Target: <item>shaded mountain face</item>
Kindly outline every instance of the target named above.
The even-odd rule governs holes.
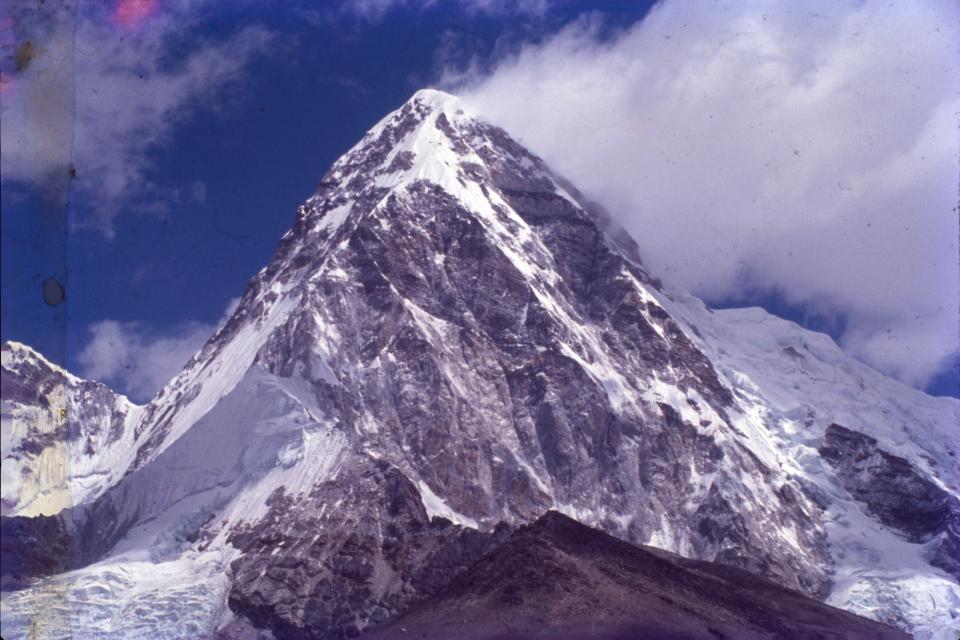
[[[657,549],[631,545],[551,511],[532,524],[521,528],[501,545],[459,575],[437,596],[415,607],[388,624],[363,636],[372,640],[398,640],[403,638],[475,640],[549,638],[559,640],[635,640],[806,639],[889,640],[909,638],[905,633],[821,603],[798,592],[726,565],[686,559]]]
[[[4,597],[4,630],[29,628],[37,603],[68,618],[77,637],[183,637],[242,618],[286,638],[342,638],[377,625],[426,597],[502,540],[507,532],[553,507],[623,539],[753,571],[813,596],[910,628],[949,624],[960,595],[954,576],[930,564],[948,535],[951,520],[932,520],[919,538],[889,527],[828,453],[830,423],[866,432],[953,505],[959,487],[952,418],[958,403],[912,391],[847,358],[832,341],[756,310],[715,311],[647,273],[632,244],[541,161],[499,129],[473,117],[452,95],[423,90],[377,125],[332,167],[303,206],[272,260],[251,282],[233,316],[148,406],[127,408],[119,440],[94,445],[88,458],[110,462],[93,490],[79,493],[53,524],[13,508],[4,523],[4,546],[20,553],[46,535],[64,549],[55,562],[28,562],[21,571],[44,578]],[[125,610],[142,618],[139,635],[120,634]],[[926,518],[908,501],[899,501],[898,522]],[[29,491],[16,477],[10,495]],[[35,380],[23,369],[16,380]]]

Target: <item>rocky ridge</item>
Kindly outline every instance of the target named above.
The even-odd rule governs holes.
[[[526,526],[455,578],[441,593],[406,612],[392,622],[362,637],[371,640],[398,640],[403,638],[479,640],[483,639],[622,640],[743,640],[787,638],[799,640],[907,640],[905,633],[828,606],[789,589],[726,565],[690,560],[657,549],[632,546],[553,511]]]

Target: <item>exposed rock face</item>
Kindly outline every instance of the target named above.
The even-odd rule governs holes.
[[[877,447],[877,439],[832,423],[827,429],[823,445],[819,450],[821,456],[836,468],[848,491],[867,506],[883,523],[901,530],[914,540],[924,541],[945,529],[949,515],[956,507],[956,499],[919,474],[906,459],[890,454]]]
[[[380,623],[428,596],[433,595],[460,571],[504,539],[510,530],[503,524],[486,533],[459,526],[441,518],[429,519],[417,489],[402,473],[384,462],[348,464],[335,480],[318,484],[305,496],[287,496],[280,487],[269,500],[270,510],[265,518],[254,525],[236,528],[228,541],[243,552],[231,567],[234,577],[229,599],[230,607],[257,625],[272,629],[278,637],[332,640],[356,636],[364,628]],[[274,549],[282,552],[283,562],[273,560]]]
[[[52,576],[5,599],[5,629],[24,629],[41,587],[61,590],[75,637],[111,637],[133,606],[143,620],[142,637],[191,637],[233,616],[232,628],[262,627],[284,638],[341,638],[375,625],[427,596],[514,528],[555,507],[618,537],[762,573],[786,586],[907,626],[942,623],[960,586],[927,562],[930,549],[888,528],[863,541],[882,521],[850,510],[856,488],[817,451],[828,424],[877,414],[878,441],[954,498],[960,481],[945,419],[957,404],[908,390],[847,358],[829,339],[751,310],[715,311],[647,273],[630,244],[571,187],[500,129],[471,117],[453,96],[425,90],[382,121],[333,166],[301,209],[270,263],[254,277],[231,319],[146,407],[127,407],[119,439],[96,440],[86,463],[102,477],[62,519],[74,545],[70,573]],[[876,551],[892,544],[915,565],[908,577]],[[111,601],[90,597],[102,584],[118,585],[116,566],[124,567],[124,588],[110,586]],[[19,373],[16,398],[32,398],[38,382]],[[63,567],[54,562],[22,563],[38,576]],[[929,598],[910,600],[917,578]],[[95,410],[90,424],[99,425],[111,411]]]
[[[398,640],[402,638],[480,640],[546,638],[568,640],[591,638],[605,640],[649,639],[696,640],[783,638],[818,640],[829,638],[884,640],[907,639],[906,633],[825,605],[775,583],[725,565],[685,559],[659,550],[633,546],[576,522],[554,511],[519,531],[452,581],[441,593],[379,629],[362,636],[371,640]]]
[[[823,445],[819,449],[821,456],[836,468],[846,489],[886,526],[894,527],[916,542],[935,541],[930,547],[935,563],[949,571],[960,581],[960,500],[924,477],[905,459],[891,454],[878,447],[877,439],[832,423],[826,431]]]
[[[41,516],[30,517],[0,517],[0,562],[3,566],[2,583],[3,590],[20,588],[28,584],[28,579],[35,576],[57,574],[70,568],[74,563],[74,539],[62,516]]]

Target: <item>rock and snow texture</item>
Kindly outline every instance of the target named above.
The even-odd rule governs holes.
[[[65,508],[93,501],[122,474],[126,460],[134,446],[130,437],[140,409],[102,384],[81,380],[53,364],[25,345],[9,341],[0,349],[0,383],[2,387],[2,491],[0,507],[4,516],[28,516],[55,515]]]
[[[832,567],[832,588],[827,602],[916,631],[919,637],[952,638],[960,631],[960,542],[960,404],[955,399],[932,397],[906,386],[845,355],[832,340],[757,309],[711,310],[685,292],[672,290],[671,312],[689,327],[696,327],[697,341],[731,385],[741,405],[760,420],[784,470],[803,484],[805,493],[822,505]]]
[[[633,542],[646,543],[695,558],[737,564],[831,603],[923,634],[959,624],[957,401],[927,397],[848,359],[825,337],[755,310],[712,312],[691,296],[662,283],[643,268],[629,243],[571,188],[506,133],[471,117],[456,98],[437,91],[420,91],[337,161],[299,211],[272,261],[253,279],[233,316],[147,407],[135,407],[95,383],[85,383],[54,369],[68,389],[92,387],[102,394],[79,429],[93,440],[86,458],[75,452],[73,432],[57,431],[35,353],[28,368],[10,368],[10,384],[23,387],[7,402],[7,354],[4,355],[4,474],[6,474],[8,412],[18,424],[10,445],[18,464],[42,479],[18,484],[8,501],[4,476],[4,536],[66,541],[59,563],[72,568],[3,597],[3,637],[25,637],[41,605],[69,619],[72,637],[182,637],[233,623],[236,616],[287,637],[339,638],[384,621],[431,592],[505,535],[498,522],[511,526],[531,521],[551,507]],[[64,478],[42,475],[46,469],[24,433],[42,430],[77,463]],[[920,532],[884,518],[903,486],[929,491],[919,513],[926,523]],[[69,485],[74,507],[50,521],[36,497]],[[861,488],[885,475],[870,472],[884,466],[897,469],[900,484],[872,492]],[[829,441],[830,424],[874,440]],[[146,621],[132,631],[124,627],[130,610]],[[109,418],[119,436],[102,435]]]

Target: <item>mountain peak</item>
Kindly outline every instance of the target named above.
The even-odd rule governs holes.
[[[10,340],[3,342],[1,350],[2,356],[2,364],[5,369],[16,370],[24,367],[52,372],[62,376],[71,383],[78,383],[82,381],[62,367],[51,361],[30,346],[16,341]]]
[[[505,204],[494,183],[510,176],[507,186],[523,184],[566,199],[575,206],[580,206],[541,160],[517,143],[500,129],[476,117],[466,109],[458,97],[435,89],[424,89],[417,92],[399,108],[382,119],[351,149],[333,165],[301,209],[293,235],[307,234],[311,245],[329,243],[345,223],[381,213],[390,195],[401,197],[416,185],[427,183],[439,188],[473,212],[496,217],[495,208]]]
[[[4,459],[4,510],[26,518],[71,503],[87,569],[62,578],[79,597],[108,584],[113,602],[77,617],[87,637],[118,628],[135,607],[151,625],[143,633],[192,638],[215,623],[226,601],[234,613],[282,637],[348,637],[379,624],[415,600],[439,592],[443,579],[468,566],[498,535],[498,522],[521,526],[552,508],[628,541],[759,572],[789,587],[842,604],[906,627],[927,628],[944,621],[957,600],[955,552],[951,515],[932,486],[942,484],[956,505],[951,420],[956,403],[906,399],[837,355],[825,356],[814,338],[707,308],[680,290],[664,287],[626,253],[597,213],[541,161],[502,130],[470,115],[452,95],[425,89],[387,116],[327,172],[267,266],[253,279],[232,317],[146,407],[134,407],[95,384],[63,385],[57,375],[24,380],[25,365],[10,381],[24,392],[4,393],[4,416],[14,416],[14,462]],[[552,541],[551,557],[578,572],[589,530],[553,511],[514,539]],[[129,585],[111,579],[119,567],[145,553],[164,564],[165,583],[134,567]],[[875,455],[896,472],[889,483],[860,469],[857,451]],[[28,626],[42,592],[26,590],[10,606]],[[30,557],[45,521],[32,521],[15,541]],[[920,487],[931,499],[902,504],[903,486]],[[870,433],[871,441],[827,428],[832,422]],[[922,521],[930,524],[906,540],[894,528]],[[67,403],[48,401],[46,381],[55,379]],[[181,616],[185,585],[196,585],[188,616]],[[625,547],[603,539],[613,565]],[[645,596],[639,592],[623,612],[641,611]],[[697,602],[707,607],[721,587]],[[905,515],[890,518],[891,503]]]
[[[408,101],[408,103],[419,103],[435,109],[462,108],[462,103],[459,97],[441,90],[430,88],[424,88],[415,92]]]

